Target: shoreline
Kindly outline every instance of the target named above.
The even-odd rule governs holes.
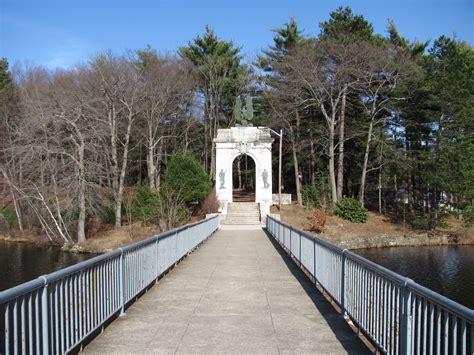
[[[474,227],[464,227],[459,220],[453,218],[448,221],[450,227],[439,228],[434,231],[429,231],[413,228],[404,224],[392,222],[389,217],[371,212],[368,213],[368,220],[364,223],[357,223],[348,221],[334,215],[326,214],[326,219],[321,226],[322,232],[317,233],[309,230],[313,216],[313,208],[294,205],[286,206],[280,211],[275,211],[280,217],[283,222],[293,225],[297,228],[342,248],[351,250],[375,248],[400,247],[441,246],[464,245],[474,245]]]
[[[321,235],[319,236],[320,238],[335,244],[340,247],[351,250],[366,249],[372,249],[398,247],[417,247],[440,246],[451,246],[474,245],[474,236],[469,237],[449,234],[430,236],[426,233],[423,235],[407,235],[399,236],[383,235],[372,237],[356,237],[348,239],[328,239]]]
[[[434,236],[426,233],[398,235],[384,234],[369,237],[345,234],[343,238],[332,238],[325,235],[325,233],[317,234],[309,232],[319,238],[332,243],[342,248],[350,250],[401,247],[449,246],[474,245],[474,235],[462,235],[455,233],[451,233],[444,231],[437,231]],[[62,245],[37,236],[25,235],[27,236],[7,236],[0,233],[0,241],[33,245],[40,247],[56,247],[66,252],[85,254],[102,254],[127,245],[137,241],[138,240],[117,240],[114,246],[111,245],[99,247],[100,242],[103,236],[93,238],[84,244]],[[139,239],[145,239],[153,234],[145,236]]]

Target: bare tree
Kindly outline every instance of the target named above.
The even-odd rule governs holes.
[[[116,56],[110,53],[98,55],[91,63],[91,79],[89,89],[100,101],[94,105],[95,118],[107,136],[107,140],[103,147],[109,161],[111,171],[110,176],[115,215],[115,228],[120,228],[122,217],[122,205],[129,153],[132,148],[131,141],[132,129],[140,111],[140,105],[143,98],[142,82],[135,64],[127,58],[122,56]]]
[[[357,52],[354,46],[341,46],[336,40],[325,40],[301,43],[295,46],[282,64],[286,69],[289,88],[299,100],[299,106],[303,109],[313,108],[321,111],[324,118],[327,135],[327,148],[329,177],[331,189],[332,200],[335,204],[338,200],[335,164],[336,130],[340,110],[343,99],[347,93],[348,85],[353,79],[351,75],[353,63],[361,53]]]
[[[366,109],[368,117],[368,126],[366,132],[366,139],[365,150],[363,158],[360,182],[359,200],[362,205],[364,204],[366,177],[368,172],[369,156],[372,148],[371,144],[374,138],[374,131],[375,127],[392,117],[392,112],[388,108],[389,101],[402,100],[402,97],[397,97],[394,89],[405,73],[409,60],[401,54],[384,45],[363,46],[366,57],[366,63],[359,73],[360,81],[358,89],[361,100]],[[379,171],[383,163],[381,160],[381,152],[378,159],[378,167],[370,169]]]
[[[161,169],[161,163],[166,150],[166,140],[172,136],[172,127],[178,123],[178,119],[192,100],[192,83],[189,76],[190,70],[187,60],[170,57],[159,56],[155,51],[150,52],[139,52],[142,78],[144,85],[143,89],[142,114],[145,121],[145,137],[147,169],[149,185],[152,190],[158,191],[160,187]]]

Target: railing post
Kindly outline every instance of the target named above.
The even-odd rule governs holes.
[[[174,262],[174,266],[176,266],[178,262],[178,255],[179,257],[178,248],[178,232],[177,230],[174,234],[175,242],[175,247]]]
[[[346,316],[345,295],[345,277],[346,273],[345,269],[346,259],[346,255],[347,249],[342,250],[341,261],[341,287],[340,291],[341,297],[341,315]]]
[[[155,254],[156,252],[155,259],[156,270],[155,279],[155,284],[158,283],[159,273],[159,238],[156,238],[155,249]]]
[[[49,306],[48,297],[49,292],[48,287],[48,283],[46,277],[40,275],[40,278],[44,281],[44,285],[41,294],[41,309],[42,327],[41,331],[42,343],[42,350],[43,354],[50,354],[49,347],[49,319],[48,304]],[[25,349],[22,350],[25,351]]]
[[[318,282],[317,283],[316,270],[316,241],[313,237],[313,259],[314,263],[313,266],[314,280],[316,286]]]
[[[411,308],[412,300],[412,292],[408,289],[407,284],[411,280],[407,279],[402,289],[402,301],[403,303],[400,309],[400,348],[400,353],[404,355],[411,354],[413,349],[412,328],[412,306]]]
[[[302,264],[301,251],[302,249],[301,244],[302,240],[302,236],[301,232],[298,232],[299,236],[299,257],[300,267]]]
[[[120,316],[125,316],[125,286],[124,288],[125,282],[124,277],[125,279],[124,256],[123,249],[119,248],[120,252],[119,265],[119,271],[120,275],[119,279],[120,299],[121,308],[120,312]]]
[[[289,254],[291,258],[292,255],[292,227],[290,224],[289,229]]]

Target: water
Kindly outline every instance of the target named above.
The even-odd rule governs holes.
[[[474,245],[467,245],[465,246],[441,246],[419,247],[400,247],[369,249],[362,249],[354,251],[358,254],[389,269],[409,278],[422,285],[474,310]]]
[[[58,248],[49,246],[41,247],[23,243],[17,243],[0,241],[0,291],[4,290],[46,274],[90,258],[95,255],[89,254],[84,254],[70,253],[62,251]]]
[[[404,247],[365,249],[356,250],[357,253],[373,261],[415,281],[474,310],[474,246],[433,246],[431,247]],[[39,247],[27,244],[0,241],[0,291],[12,287],[40,276],[93,257],[95,255],[70,253],[62,251],[55,247]]]

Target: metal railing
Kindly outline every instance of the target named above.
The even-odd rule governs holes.
[[[321,286],[339,306],[343,315],[347,317],[383,352],[391,354],[474,354],[474,311],[420,285],[409,279],[376,264],[350,251],[338,247],[276,219],[269,215],[266,221],[266,228],[272,236],[305,271],[314,277],[315,282]]]
[[[77,348],[89,335],[102,327],[115,316],[124,312],[125,306],[150,285],[158,280],[160,276],[216,231],[219,225],[218,216],[175,229],[99,256],[46,275],[4,291],[0,293],[0,331],[1,337],[0,354],[62,354]]]

